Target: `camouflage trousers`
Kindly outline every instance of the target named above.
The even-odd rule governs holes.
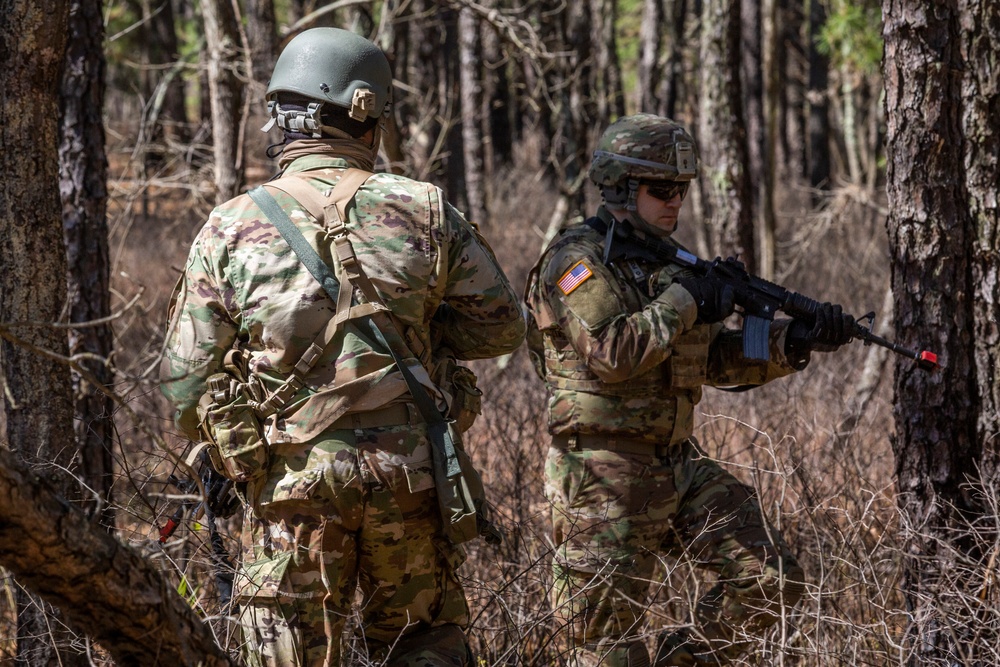
[[[700,452],[693,441],[674,446],[666,456],[615,453],[605,450],[549,450],[546,468],[546,494],[552,505],[555,544],[553,606],[560,621],[564,644],[577,656],[576,664],[616,667],[645,667],[652,664],[642,639],[644,619],[658,562],[673,570],[674,577],[684,577],[694,592],[702,589],[700,574],[707,570],[716,576],[712,586],[691,603],[691,622],[673,632],[661,631],[653,665],[726,665],[746,649],[746,637],[775,623],[781,613],[799,600],[804,592],[803,573],[781,538],[766,521],[753,491]]]
[[[236,584],[243,634],[243,655],[248,667],[336,667],[341,664],[383,664],[402,667],[465,666],[471,658],[463,629],[468,623],[468,606],[455,572],[465,553],[442,537],[426,430],[421,424],[328,432],[305,444],[272,444],[272,463],[267,476],[247,489],[250,506],[243,541],[243,561]],[[341,635],[356,603],[358,610],[357,640],[350,643],[352,654],[341,647]]]

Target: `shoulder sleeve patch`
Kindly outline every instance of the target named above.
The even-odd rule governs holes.
[[[585,264],[584,260],[580,260],[575,264],[559,279],[557,283],[559,287],[565,295],[569,294],[587,280],[593,276],[591,269]]]

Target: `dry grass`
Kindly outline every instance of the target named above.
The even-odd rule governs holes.
[[[746,665],[896,665],[908,659],[901,641],[910,619],[901,594],[903,534],[893,481],[890,366],[886,368],[861,412],[856,409],[857,386],[868,350],[856,345],[833,355],[819,355],[806,372],[750,393],[732,394],[709,390],[699,409],[697,435],[707,451],[758,490],[764,511],[777,524],[808,574],[808,597],[763,638],[758,638]],[[549,440],[544,427],[545,392],[521,350],[503,363],[482,362],[475,365],[486,394],[486,413],[471,431],[468,446],[481,465],[507,538],[499,549],[476,543],[461,573],[475,612],[470,635],[483,665],[568,665],[553,640],[550,561],[549,508],[543,496],[542,467]],[[129,179],[118,181],[111,208],[114,289],[119,307],[142,289],[141,301],[116,323],[118,391],[147,427],[163,434],[174,447],[184,444],[171,436],[169,412],[156,387],[157,366],[168,297],[194,234],[210,208],[201,189],[186,185],[203,177],[194,169],[181,178],[159,178],[156,185]],[[820,212],[810,212],[788,197],[780,231],[781,252],[780,279],[803,293],[839,301],[856,314],[881,306],[888,276],[884,235],[878,215],[852,191],[842,191]],[[116,456],[121,474],[116,486],[120,538],[152,559],[219,631],[220,640],[233,647],[232,625],[220,617],[205,531],[184,527],[162,548],[155,534],[177,505],[166,482],[172,465],[134,423],[119,412]],[[491,223],[484,230],[518,291],[522,288],[554,206],[546,184],[529,176],[507,175],[497,179]],[[683,564],[666,563],[650,603],[647,632],[684,624],[690,604],[691,574]],[[10,622],[0,624],[0,659],[11,654]],[[238,538],[238,523],[223,526],[231,540]],[[0,605],[6,612],[7,579]]]

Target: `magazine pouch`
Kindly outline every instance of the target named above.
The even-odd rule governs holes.
[[[260,476],[266,471],[269,461],[268,449],[262,425],[255,408],[260,402],[262,389],[254,377],[246,373],[242,352],[237,350],[227,354],[225,366],[228,371],[214,374],[207,378],[207,389],[199,407],[202,430],[215,449],[211,457],[221,475],[236,482],[247,482]]]

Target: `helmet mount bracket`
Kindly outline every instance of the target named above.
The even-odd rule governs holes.
[[[354,91],[352,102],[349,112],[349,117],[356,121],[363,121],[373,114],[375,105],[376,98],[374,92],[367,88],[359,88]]]

